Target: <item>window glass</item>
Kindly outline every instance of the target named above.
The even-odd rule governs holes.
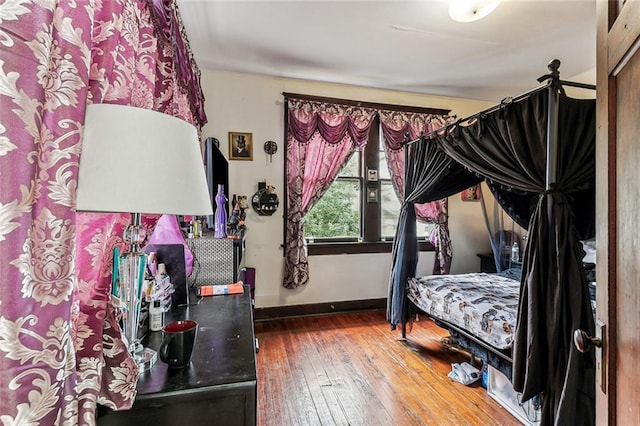
[[[391,177],[388,169],[386,155],[384,149],[382,149],[379,154],[379,170],[378,174],[380,179],[390,179]]]
[[[432,223],[422,223],[418,222],[416,223],[417,227],[417,234],[418,238],[428,238],[435,225]]]
[[[397,226],[398,219],[400,211],[400,203],[392,186],[390,181],[382,182],[381,183],[381,237],[386,240],[394,238]],[[423,223],[417,222],[416,224],[417,234],[418,238],[427,238],[435,225],[431,223]]]
[[[360,154],[361,154],[358,150],[351,155],[349,160],[338,176],[341,177],[356,177],[360,176],[359,166]]]
[[[381,181],[381,195],[380,199],[381,219],[381,237],[385,239],[390,239],[394,237],[397,225],[400,209],[400,204],[390,181]]]
[[[324,195],[304,218],[305,236],[310,241],[325,238],[352,239],[357,241],[361,236],[361,201],[360,180],[354,179],[337,178]]]
[[[316,254],[336,254],[332,249],[343,244],[347,246],[361,242],[366,244],[391,241],[395,236],[401,205],[392,186],[391,176],[388,167],[381,127],[371,134],[367,144],[362,148],[355,151],[325,194],[304,217],[305,236]],[[419,239],[424,240],[433,228],[433,224],[422,224],[418,222],[416,227]],[[362,252],[369,252],[367,246],[361,246]],[[374,169],[377,173],[369,173]]]

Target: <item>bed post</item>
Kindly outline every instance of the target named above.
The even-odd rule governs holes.
[[[557,158],[558,128],[559,100],[559,91],[556,83],[559,82],[559,73],[560,61],[554,58],[548,65],[550,73],[547,77],[552,79],[548,87],[549,94],[548,107],[548,119],[547,126],[546,165],[545,188],[548,192],[556,182]],[[552,204],[550,203],[548,213],[550,219]]]
[[[405,133],[404,150],[403,154],[404,158],[404,177],[403,200],[403,204],[407,198],[408,194],[407,187],[408,189],[409,163],[409,145],[410,137],[409,132]],[[406,282],[404,290],[403,288],[403,293],[401,315],[401,335],[402,339],[406,339],[406,333],[407,327],[406,327],[408,315],[408,302],[406,294]]]

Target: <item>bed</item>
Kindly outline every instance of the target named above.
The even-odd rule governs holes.
[[[470,353],[472,362],[477,358],[490,365],[510,378],[512,361],[511,354],[517,317],[520,283],[520,270],[512,269],[498,274],[474,273],[451,275],[432,275],[408,278],[407,298],[422,312],[434,320],[437,325],[448,330],[451,335],[442,342],[448,345],[464,349]]]
[[[409,279],[407,297],[421,310],[433,318],[456,326],[460,328],[493,347],[502,350],[511,348],[513,341],[513,332],[516,324],[520,281],[499,275],[483,273],[470,273],[455,275],[431,275]]]
[[[524,253],[517,312],[517,327],[513,330],[513,346],[505,349],[494,347],[465,329],[465,325],[447,324],[465,333],[474,342],[485,345],[493,352],[511,352],[513,388],[522,393],[523,402],[543,393],[542,419],[545,424],[594,424],[595,357],[592,350],[582,354],[573,344],[573,332],[579,329],[592,336],[596,333],[588,281],[583,267],[579,241],[595,236],[595,99],[579,99],[568,97],[562,88],[567,85],[591,89],[595,87],[559,80],[559,60],[549,62],[549,73],[538,78],[545,85],[513,98],[505,98],[500,104],[406,143],[404,196],[393,246],[387,309],[387,318],[393,329],[401,324],[404,336],[406,322],[411,316],[412,302],[408,296],[407,282],[417,271],[418,255],[414,205],[435,201],[451,196],[484,180],[498,202],[515,222],[528,231],[529,237]],[[436,224],[434,273],[447,274],[448,270],[436,271],[436,266],[450,265],[452,251],[446,219],[448,212],[442,211],[443,220]]]
[[[409,278],[407,285],[407,298],[424,314],[431,318],[439,326],[448,330],[451,336],[444,339],[442,343],[464,349],[470,353],[472,362],[477,358],[511,378],[512,364],[511,352],[517,320],[521,270],[515,268],[496,273],[473,273],[449,275],[431,275]],[[595,304],[595,282],[590,282],[589,287],[592,303]],[[594,264],[584,263],[588,275],[594,275]]]

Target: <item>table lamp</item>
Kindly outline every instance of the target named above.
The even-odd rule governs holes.
[[[141,214],[212,215],[212,202],[209,196],[197,131],[194,126],[182,120],[160,112],[128,106],[112,104],[93,104],[87,106],[79,168],[76,207],[77,211],[112,213],[131,213],[131,224],[125,229],[123,238],[130,248],[119,259],[119,270],[118,279],[112,290],[114,304],[121,314],[123,336],[126,340],[127,348],[141,367],[150,361],[141,356],[142,346],[138,338],[138,326],[146,258],[141,249],[147,235],[141,224]]]

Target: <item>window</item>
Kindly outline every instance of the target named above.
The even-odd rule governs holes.
[[[294,146],[288,146],[286,152],[294,157],[291,162],[285,161],[285,191],[294,190],[285,207],[285,226],[284,239],[285,255],[297,256],[302,261],[290,264],[285,274],[295,286],[299,265],[306,266],[306,254],[333,254],[379,252],[390,252],[395,234],[400,207],[387,166],[387,160],[394,163],[402,158],[387,159],[384,150],[384,143],[381,139],[383,119],[385,132],[390,132],[394,145],[398,146],[408,125],[414,134],[416,125],[426,128],[433,116],[444,118],[449,114],[450,110],[375,103],[288,93],[283,93],[287,101],[285,105],[285,140],[289,140],[290,132],[293,140],[304,143]],[[301,187],[306,160],[316,173],[307,177],[318,183],[318,172],[326,173],[332,183],[320,198],[315,200],[310,211],[302,215]],[[326,161],[317,161],[318,157],[305,158],[307,151],[306,141],[312,144],[312,151],[318,153],[322,150],[318,144],[326,142],[339,147],[336,151],[331,146]],[[345,128],[328,123],[319,115],[320,111],[327,113],[331,120],[348,123],[350,132],[349,139],[343,140]],[[357,139],[361,144],[366,139],[366,146],[350,154],[343,142]],[[417,224],[418,236],[427,236],[433,225]],[[305,196],[319,196],[320,185],[312,188],[305,188]],[[344,161],[346,155],[350,155],[345,166],[337,175],[334,161]],[[434,250],[424,239],[420,244],[420,250]],[[305,238],[308,243],[306,252],[302,249],[301,238]],[[299,221],[301,216],[304,224],[304,236]],[[368,134],[354,128],[363,129],[368,128]],[[289,212],[289,201],[293,205]]]
[[[380,211],[381,215],[380,230],[381,239],[385,240],[394,238],[401,206],[399,199],[393,187],[390,174],[388,169],[386,156],[383,139],[381,137],[378,146],[378,154],[379,158],[378,165],[378,171],[380,190]]]
[[[379,165],[378,172],[380,184],[380,202],[381,226],[380,233],[382,241],[393,239],[396,231],[398,218],[401,206],[399,199],[393,187],[388,167],[384,145],[384,140],[380,138],[379,145]],[[419,239],[427,239],[435,225],[432,223],[425,223],[417,222],[417,235]]]
[[[352,155],[347,164],[324,195],[304,218],[305,236],[309,242],[322,241],[345,242],[349,241],[354,242],[362,239],[362,188],[360,152],[356,151]]]
[[[374,252],[389,252],[394,237],[401,205],[393,187],[387,163],[379,120],[375,117],[366,147],[353,153],[347,164],[324,195],[304,218],[305,236],[309,245],[309,254],[328,254]],[[418,236],[425,240],[434,225],[417,223]],[[431,246],[426,241],[420,245],[422,250],[432,250]]]

